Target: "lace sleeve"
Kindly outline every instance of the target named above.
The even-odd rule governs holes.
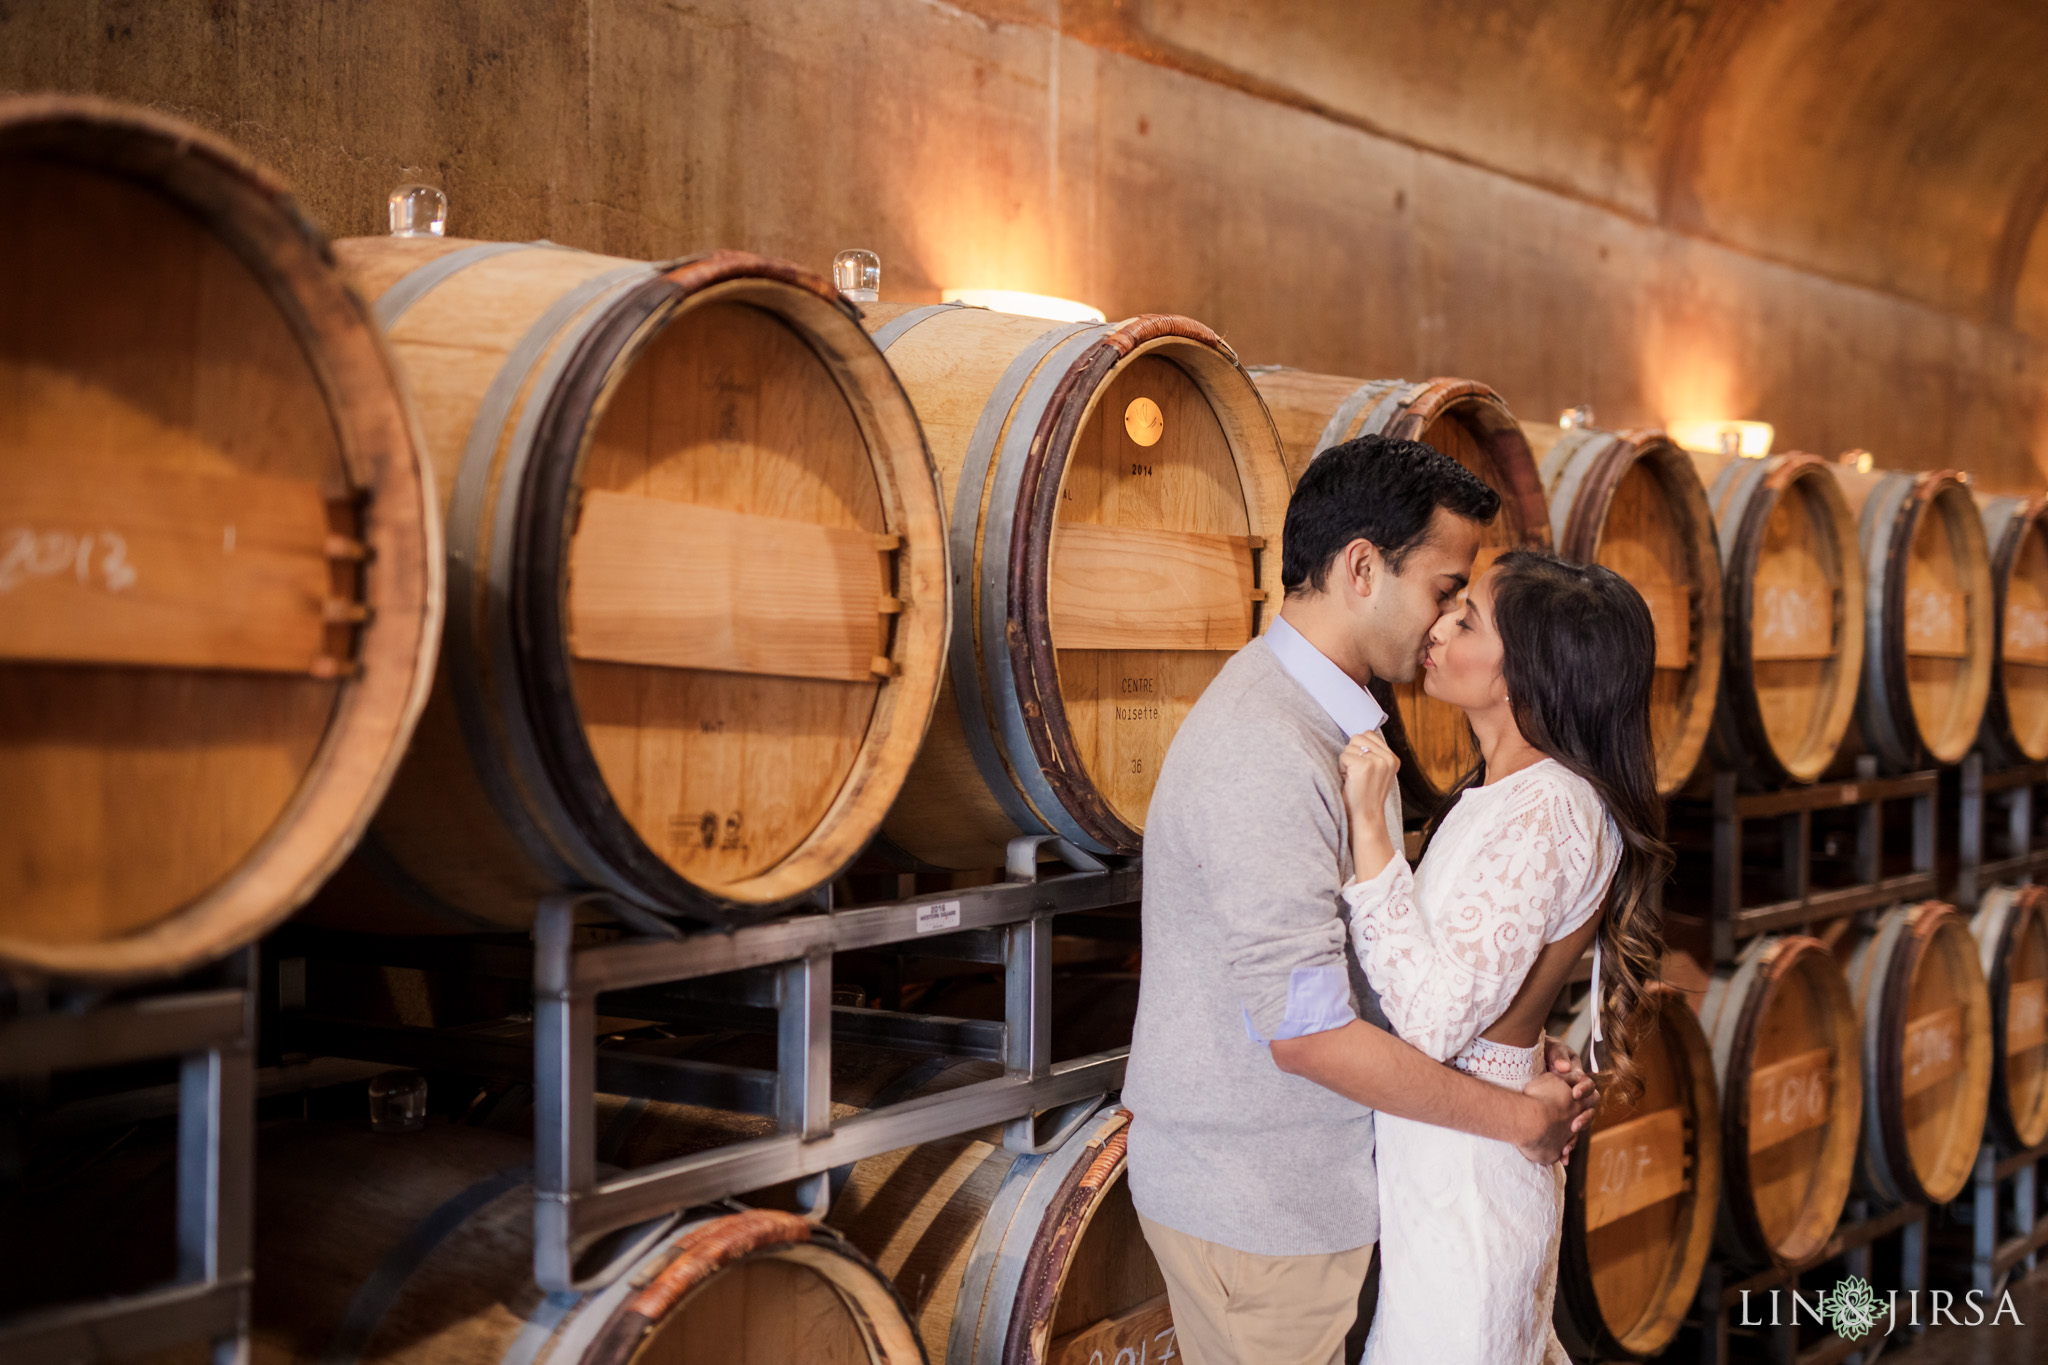
[[[1539,779],[1510,794],[1505,808],[1487,815],[1494,826],[1444,888],[1446,904],[1428,915],[1417,905],[1414,881],[1406,862],[1398,856],[1372,880],[1345,886],[1357,955],[1391,1025],[1406,1041],[1440,1062],[1454,1056],[1507,1009],[1544,944],[1551,920],[1576,908],[1596,870],[1594,833],[1569,790]]]

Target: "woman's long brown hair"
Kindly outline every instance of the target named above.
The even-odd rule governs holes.
[[[1621,576],[1603,566],[1575,564],[1543,551],[1514,550],[1494,561],[1494,619],[1503,644],[1503,674],[1514,719],[1527,742],[1588,782],[1614,820],[1624,845],[1599,927],[1605,980],[1594,983],[1606,1020],[1596,1080],[1625,1104],[1640,1096],[1642,1085],[1634,1051],[1658,1008],[1652,993],[1663,958],[1663,927],[1655,891],[1672,868],[1672,855],[1664,840],[1664,806],[1657,792],[1650,722],[1650,699],[1654,665],[1654,623],[1640,593]],[[1470,771],[1448,794],[1437,821],[1462,791],[1483,778],[1483,765]]]

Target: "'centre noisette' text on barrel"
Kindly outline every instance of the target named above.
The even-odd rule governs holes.
[[[1723,1253],[1747,1265],[1795,1265],[1825,1246],[1840,1220],[1854,1178],[1863,1092],[1857,1020],[1843,972],[1821,941],[1797,934],[1757,937],[1747,945],[1733,968],[1716,974],[1701,1004],[1701,1021],[1712,1043],[1723,1121],[1724,1194],[1717,1237]]]
[[[1560,555],[1614,569],[1643,595],[1655,625],[1655,669],[1652,686],[1651,721],[1659,790],[1668,795],[1683,786],[1697,765],[1712,725],[1723,665],[1723,616],[1720,557],[1711,508],[1692,459],[1661,432],[1524,425],[1539,459],[1550,507],[1553,542]]]
[[[1978,497],[1990,559],[1994,612],[1995,663],[1980,740],[1989,761],[2002,765],[2048,760],[2048,498]]]
[[[950,506],[954,615],[946,687],[927,742],[883,831],[898,849],[930,864],[963,870],[1002,866],[1010,838],[1054,834],[1091,854],[1137,852],[1159,767],[1181,720],[1230,655],[1261,631],[1279,605],[1280,543],[1288,490],[1278,442],[1257,393],[1230,351],[1209,329],[1187,318],[1150,314],[1111,324],[1062,323],[962,306],[867,305],[865,319],[917,408]]]
[[[1503,509],[1484,532],[1471,576],[1475,579],[1507,548],[1551,545],[1551,526],[1541,476],[1523,431],[1500,397],[1483,384],[1464,379],[1364,380],[1317,374],[1281,367],[1260,367],[1253,373],[1285,445],[1290,473],[1296,479],[1322,449],[1372,433],[1424,441],[1478,475],[1501,495]],[[1403,792],[1421,810],[1433,809],[1448,788],[1477,763],[1477,751],[1468,722],[1457,708],[1423,695],[1419,675],[1412,681],[1378,686],[1382,702],[1391,702],[1386,738],[1401,759]]]
[[[1860,1182],[1891,1202],[1948,1203],[1967,1185],[1982,1141],[1992,1082],[1990,1001],[1976,943],[1962,917],[1946,903],[1929,901],[1892,908],[1852,949],[1846,971],[1861,1020],[1864,1106]]]
[[[1695,1297],[1708,1260],[1721,1186],[1721,1121],[1708,1042],[1679,991],[1662,989],[1656,993],[1657,1017],[1635,1055],[1644,1089],[1632,1105],[1602,1104],[1569,1168],[1555,1317],[1561,1339],[1586,1358],[1648,1357],[1671,1343]],[[1583,1003],[1565,1041],[1582,1052],[1590,1039],[1590,1012]]]
[[[654,265],[539,244],[393,238],[345,239],[336,250],[385,323],[435,459],[447,512],[450,586],[446,647],[421,732],[365,845],[362,861],[443,923],[515,928],[530,924],[536,899],[560,888],[598,890],[653,911],[718,921],[762,917],[836,876],[872,838],[923,738],[937,694],[946,618],[945,546],[936,483],[910,403],[855,317],[826,282],[792,265],[734,251]]]
[[[393,371],[369,317],[332,267],[324,241],[273,177],[190,125],[98,100],[32,96],[0,102],[0,549],[0,965],[93,979],[159,975],[187,969],[258,937],[316,891],[357,840],[391,781],[426,698],[441,621],[442,562],[434,491]]]
[[[1768,787],[1817,779],[1835,758],[1854,716],[1865,652],[1864,572],[1857,548],[1856,522],[1827,462],[1796,452],[1753,459],[1690,452],[1708,490],[1722,556],[1725,656],[1717,715],[1708,747],[1715,765],[1738,773],[1748,787]]]

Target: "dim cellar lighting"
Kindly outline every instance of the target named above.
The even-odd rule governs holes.
[[[998,311],[1069,322],[1104,322],[1105,316],[1102,311],[1082,303],[1057,297],[1018,291],[974,288],[947,288],[942,291],[942,301],[962,303]]]
[[[1563,411],[1558,418],[1559,427],[1566,430],[1589,428],[1594,424],[1594,412],[1590,406],[1581,404]]]
[[[849,301],[859,303],[878,302],[881,271],[880,257],[875,253],[865,249],[848,249],[838,252],[834,259],[832,270],[834,287]]]
[[[1870,451],[1858,449],[1846,452],[1840,458],[1839,463],[1852,466],[1858,474],[1872,472],[1874,465],[1874,457]]]
[[[394,189],[388,197],[388,219],[390,235],[400,237],[444,236],[449,203],[446,196],[439,188],[422,184],[407,184]]]
[[[1691,450],[1740,456],[1744,458],[1761,458],[1769,454],[1775,430],[1770,423],[1755,421],[1716,420],[1675,423],[1669,429],[1670,436],[1678,445]]]

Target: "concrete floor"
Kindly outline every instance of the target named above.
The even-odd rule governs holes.
[[[1918,1339],[1883,1352],[1882,1361],[1899,1365],[2041,1365],[2048,1362],[2048,1263],[2026,1278],[2007,1286],[2022,1326],[2014,1327],[2009,1320],[1994,1327],[1988,1323],[1976,1327],[1944,1325],[1927,1329]],[[1986,1304],[1987,1313],[1996,1312],[1996,1302]]]

